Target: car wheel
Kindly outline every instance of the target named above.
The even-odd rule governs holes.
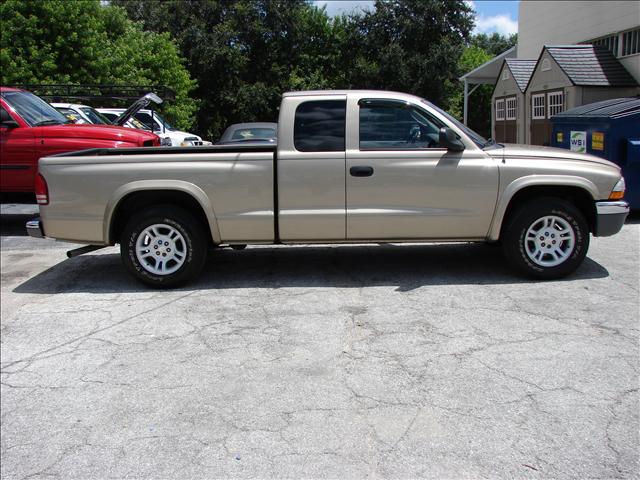
[[[166,288],[182,285],[197,276],[203,268],[207,253],[207,244],[205,232],[197,220],[188,211],[172,206],[158,206],[143,210],[130,218],[122,233],[120,245],[122,259],[126,267],[138,280],[153,287]]]
[[[573,204],[563,200],[552,198],[545,198],[527,202],[511,216],[503,231],[502,242],[505,255],[510,264],[519,271],[531,277],[543,279],[561,278],[573,272],[584,261],[589,245],[589,227],[583,215]]]

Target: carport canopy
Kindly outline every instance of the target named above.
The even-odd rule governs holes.
[[[517,56],[517,45],[495,57],[460,77],[459,80],[464,83],[463,123],[467,125],[468,111],[468,98],[479,85],[486,84],[495,84],[503,63],[506,58],[513,58]],[[470,90],[469,85],[476,85]]]

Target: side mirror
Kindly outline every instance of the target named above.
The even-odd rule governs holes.
[[[18,128],[19,124],[14,120],[13,119],[4,108],[0,108],[0,127],[7,128],[7,129]]]
[[[449,151],[458,152],[462,151],[466,148],[462,142],[450,128],[442,127],[439,132],[439,146],[442,148],[447,148]]]

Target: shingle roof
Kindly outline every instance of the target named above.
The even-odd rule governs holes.
[[[505,60],[521,92],[525,91],[530,78],[536,66],[536,60],[525,60],[521,59],[507,58]]]
[[[604,47],[589,45],[570,45],[558,46],[554,45],[544,47],[572,82],[579,86],[605,86],[618,87],[639,85],[635,80],[613,54],[613,53]]]

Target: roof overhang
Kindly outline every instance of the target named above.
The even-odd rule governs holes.
[[[517,55],[517,46],[515,46],[494,57],[490,60],[460,77],[458,81],[465,82],[465,81],[469,84],[495,84],[505,59],[508,58],[515,58]]]

